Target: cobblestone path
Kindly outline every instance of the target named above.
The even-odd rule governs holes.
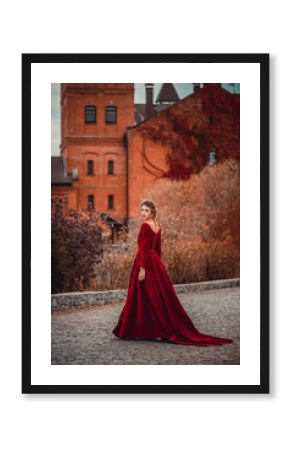
[[[197,292],[189,294],[178,294],[179,299],[196,326],[201,332],[219,337],[233,338],[233,343],[220,346],[208,347],[203,347],[173,344],[156,340],[121,340],[111,333],[116,323],[124,303],[120,302],[101,306],[96,306],[83,310],[52,313],[52,365],[97,365],[101,364],[124,365],[134,364],[139,365],[145,364],[166,365],[188,364],[193,365],[235,365],[240,363],[239,327],[239,288],[230,288]]]

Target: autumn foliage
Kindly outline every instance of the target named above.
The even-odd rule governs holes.
[[[197,175],[192,175],[188,181],[158,181],[153,189],[146,194],[156,201],[159,214],[159,219],[163,226],[163,259],[175,283],[179,283],[237,277],[239,276],[240,217],[240,203],[239,162],[232,160],[225,160],[224,162],[212,167],[208,166]]]
[[[90,288],[96,275],[96,264],[100,261],[103,252],[102,243],[102,230],[106,230],[106,226],[102,221],[98,214],[90,211],[76,211],[71,209],[68,214],[64,214],[64,207],[60,199],[56,198],[52,200],[51,245],[51,279],[52,293],[75,291]]]
[[[162,177],[174,180],[188,180],[192,174],[198,174],[208,163],[209,155],[213,147],[217,151],[218,162],[229,158],[239,161],[240,155],[240,99],[228,92],[218,84],[209,84],[202,89],[184,99],[180,102],[160,113],[151,120],[146,121],[138,126],[138,130],[148,141],[161,143],[169,149],[166,158],[168,170],[163,173]]]
[[[239,162],[232,160],[227,160],[213,167],[208,166],[197,175],[192,175],[188,181],[179,181],[161,180],[157,182],[153,190],[144,193],[145,197],[153,199],[157,204],[158,213],[157,218],[162,225],[162,260],[166,267],[172,280],[176,284],[239,277],[240,246],[240,206],[239,183]],[[110,289],[127,288],[132,265],[137,249],[137,236],[142,220],[131,225],[129,234],[123,236],[119,243],[106,251],[98,268],[96,289]]]
[[[157,219],[162,225],[162,260],[174,284],[239,277],[240,257],[240,208],[239,163],[234,160],[227,160],[213,167],[207,166],[198,174],[192,176],[186,181],[158,180],[151,191],[144,193],[144,197],[153,199],[157,205]],[[128,234],[122,230],[119,234],[119,239],[117,245],[102,239],[102,232],[106,230],[106,226],[101,220],[97,213],[85,211],[79,212],[72,210],[66,218],[59,207],[52,216],[52,292],[62,292],[88,290],[127,289],[133,261],[137,251],[137,237],[142,220],[136,222],[130,226]]]

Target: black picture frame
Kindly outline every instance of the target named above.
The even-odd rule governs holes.
[[[74,54],[38,54],[22,54],[22,393],[26,394],[30,393],[34,394],[41,393],[52,394],[56,393],[91,394],[169,394],[269,394],[269,388],[269,67],[270,55],[266,53],[190,54]],[[258,64],[260,69],[260,240],[260,383],[252,385],[116,385],[33,385],[31,381],[31,125],[31,66],[35,63],[43,64],[50,63],[60,64],[76,63],[97,63],[138,63],[142,64],[151,63],[234,63]]]

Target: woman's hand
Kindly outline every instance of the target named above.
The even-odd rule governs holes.
[[[141,267],[139,273],[138,277],[139,281],[141,281],[145,279],[145,269]]]

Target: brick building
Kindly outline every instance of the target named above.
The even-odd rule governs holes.
[[[193,173],[197,173],[208,163],[214,164],[226,158],[234,158],[239,160],[239,133],[240,103],[239,96],[223,89],[220,84],[205,84],[202,89],[196,84],[192,95],[180,100],[172,83],[165,83],[162,87],[155,103],[153,103],[153,83],[146,84],[146,105],[134,105],[134,84],[91,84],[61,84],[61,156],[52,158],[52,196],[66,198],[67,207],[95,209],[103,213],[115,229],[139,217],[139,206],[144,190],[151,187],[158,178],[185,179]]]

